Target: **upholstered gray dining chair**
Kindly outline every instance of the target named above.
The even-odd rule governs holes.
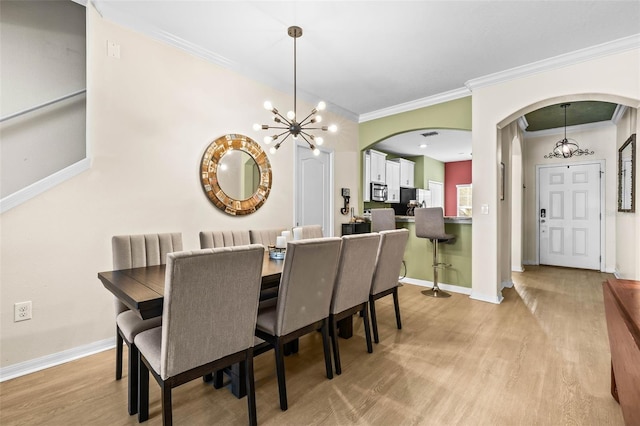
[[[206,248],[227,247],[245,245],[251,244],[250,235],[249,230],[226,230],[224,231],[202,231],[199,233],[200,245],[201,248]]]
[[[332,297],[329,320],[331,325],[331,337],[336,374],[341,375],[341,363],[340,359],[337,329],[337,322],[360,312],[363,318],[367,350],[370,354],[372,350],[370,328],[368,314],[368,299],[381,235],[374,233],[343,236],[338,267]]]
[[[395,214],[394,209],[390,208],[378,208],[374,209],[371,209],[372,232],[379,232],[385,230],[391,230],[396,229]]]
[[[373,276],[369,299],[369,305],[374,339],[375,343],[379,343],[377,321],[375,307],[375,301],[392,293],[393,296],[397,328],[402,328],[398,296],[399,277],[402,261],[409,234],[408,229],[398,229],[389,231],[380,231],[380,241],[375,270]]]
[[[165,233],[161,234],[127,235],[113,236],[112,241],[113,270],[119,270],[158,265],[166,263],[167,254],[176,251],[182,251],[182,233]],[[137,388],[138,372],[137,349],[134,343],[134,338],[139,332],[159,326],[162,322],[160,317],[143,320],[115,297],[116,319],[116,380],[120,380],[122,376],[123,342],[127,344],[129,350],[128,371],[129,414],[135,414],[137,409]]]
[[[140,374],[139,393],[139,422],[147,420],[149,413],[149,370],[160,386],[161,392],[163,425],[172,424],[172,389],[215,370],[240,362],[245,363],[249,424],[257,425],[253,365],[253,347],[264,250],[260,245],[250,245],[175,253],[168,255],[162,319],[162,326],[139,333],[134,340],[139,350],[139,370]],[[233,276],[233,287],[228,284],[229,276]]]
[[[255,334],[275,349],[276,367],[278,382],[280,406],[283,411],[288,409],[285,377],[284,358],[284,345],[304,335],[320,329],[322,334],[326,374],[330,380],[333,376],[330,351],[328,318],[332,292],[337,269],[341,239],[336,237],[294,241],[288,243],[286,256],[284,261],[280,284],[280,290],[277,302],[266,303],[259,309]]]
[[[265,229],[253,230],[253,229],[249,231],[250,235],[250,242],[253,244],[262,244],[266,249],[270,246],[275,246],[277,237],[281,235],[282,232],[286,230],[285,228],[272,228],[270,229]]]
[[[301,236],[301,239],[321,238],[325,235],[323,235],[322,225],[303,225],[305,226],[295,227],[292,230],[292,234],[295,236],[298,232]]]

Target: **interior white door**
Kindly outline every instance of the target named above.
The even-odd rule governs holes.
[[[316,157],[308,147],[299,145],[296,148],[296,226],[320,224],[323,228],[323,236],[333,236],[332,219],[331,212],[333,207],[331,202],[333,194],[332,187],[333,177],[332,156],[330,152],[322,151]]]
[[[599,270],[601,253],[601,201],[600,190],[601,168],[600,164],[583,164],[546,167],[540,167],[539,172],[539,244],[540,264]]]

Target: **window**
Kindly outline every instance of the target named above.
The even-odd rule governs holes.
[[[457,216],[470,217],[472,216],[472,184],[465,184],[463,185],[456,185],[457,191]]]

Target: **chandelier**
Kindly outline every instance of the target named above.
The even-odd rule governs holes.
[[[567,103],[559,105],[564,109],[564,138],[556,143],[552,151],[543,157],[546,158],[569,158],[574,156],[589,155],[594,154],[594,151],[580,148],[575,140],[571,139],[567,139],[566,135],[567,119],[566,120],[567,109],[571,104]]]
[[[265,101],[264,108],[273,113],[273,121],[277,124],[273,125],[267,125],[253,124],[254,131],[275,129],[277,131],[271,136],[265,136],[263,142],[268,145],[278,140],[270,149],[271,154],[275,154],[284,141],[290,136],[295,140],[301,138],[305,141],[316,156],[320,154],[320,150],[316,146],[321,146],[324,142],[322,137],[313,135],[308,131],[315,130],[337,132],[337,126],[333,124],[328,126],[317,126],[323,119],[317,112],[322,111],[326,108],[325,102],[320,102],[308,115],[301,119],[297,117],[296,82],[296,39],[302,36],[302,28],[295,26],[288,27],[288,35],[293,38],[294,44],[294,91],[293,110],[288,112],[285,118],[269,101]]]

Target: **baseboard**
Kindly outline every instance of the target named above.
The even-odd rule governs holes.
[[[514,284],[512,280],[506,280],[508,281],[503,281],[501,284],[501,290],[505,288],[513,288]]]
[[[472,292],[470,296],[470,298],[476,300],[490,303],[495,304],[500,304],[503,300],[504,299],[502,295],[501,294],[493,296],[490,296],[482,294],[476,292]]]
[[[512,272],[525,272],[525,268],[521,265],[516,265],[512,266]]]
[[[442,290],[461,294],[470,295],[472,291],[471,288],[448,284],[442,283],[437,284]],[[409,278],[403,278],[399,282],[410,284],[431,288],[433,286],[433,282],[424,280]]]
[[[114,348],[115,346],[115,337],[113,337],[77,347],[67,350],[5,367],[0,368],[0,382],[15,378],[68,362]]]
[[[524,265],[537,265],[539,264],[535,261],[527,260],[523,260],[522,263]]]

